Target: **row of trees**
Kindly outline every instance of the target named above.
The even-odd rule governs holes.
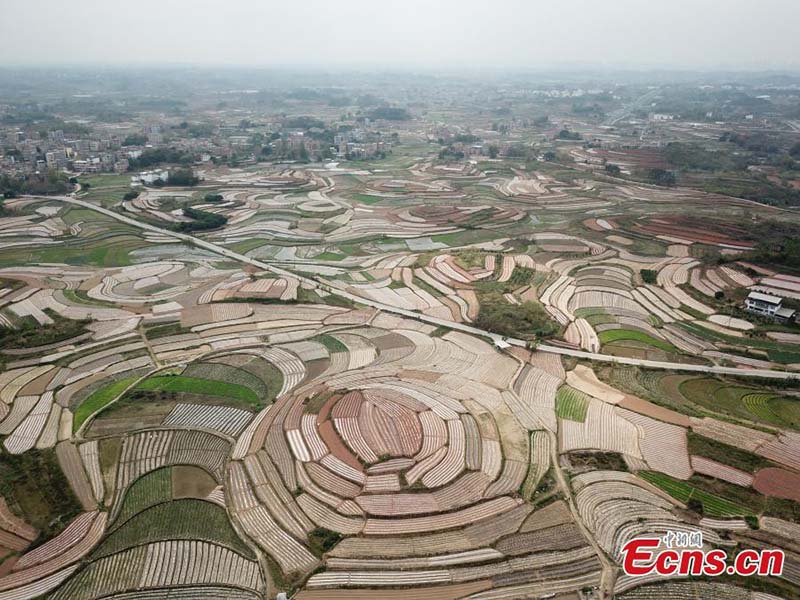
[[[71,185],[68,177],[64,174],[54,170],[50,170],[44,173],[14,176],[4,174],[0,174],[0,194],[5,198],[13,198],[25,194],[41,195],[64,194],[71,190]]]
[[[193,164],[196,158],[194,155],[172,148],[153,148],[144,150],[139,157],[129,160],[129,170],[135,170],[146,169],[166,163],[189,165]]]

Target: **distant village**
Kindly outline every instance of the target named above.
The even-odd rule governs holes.
[[[135,181],[150,184],[164,176],[150,169],[162,164],[199,165],[205,164],[243,166],[263,161],[305,162],[331,160],[365,160],[385,157],[397,141],[397,134],[381,133],[369,119],[327,127],[321,121],[301,117],[278,122],[254,123],[244,120],[235,124],[222,123],[218,125],[166,121],[157,123],[64,123],[64,128],[44,129],[35,123],[25,126],[0,126],[0,172],[5,175],[20,176],[51,171],[67,171],[74,174],[115,173],[142,173],[133,177]],[[377,123],[386,132],[386,123]]]

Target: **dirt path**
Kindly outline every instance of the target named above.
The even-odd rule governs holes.
[[[584,523],[576,507],[570,486],[559,464],[558,457],[558,442],[556,433],[547,430],[550,439],[551,461],[556,478],[557,484],[566,500],[574,521],[592,546],[602,565],[602,571],[600,588],[602,598],[607,599],[613,598],[613,591],[617,576],[618,568],[606,555]]]

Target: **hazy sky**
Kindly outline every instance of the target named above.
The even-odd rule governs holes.
[[[0,0],[0,64],[87,64],[195,63],[199,64],[420,67],[543,67],[563,65],[756,68],[800,66],[800,0],[281,0]]]

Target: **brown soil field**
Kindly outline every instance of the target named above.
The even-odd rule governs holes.
[[[661,421],[685,427],[689,427],[691,424],[689,417],[675,411],[662,407],[643,399],[633,396],[627,395],[617,406],[648,416]]]
[[[179,465],[172,468],[172,480],[173,496],[175,499],[186,498],[204,498],[217,487],[216,481],[205,471],[199,467],[186,465]]]
[[[471,583],[420,588],[409,589],[369,590],[348,589],[334,590],[324,590],[302,591],[296,596],[296,600],[409,600],[413,598],[417,600],[455,600],[490,589],[493,584],[488,580],[482,580]]]
[[[604,228],[597,224],[597,219],[592,218],[582,221],[582,225],[588,229],[592,231],[598,232],[602,232],[606,231]]]
[[[644,221],[633,226],[632,230],[642,233],[649,233],[653,235],[663,235],[672,236],[700,243],[712,245],[721,244],[754,247],[755,243],[750,237],[747,231],[737,226],[725,223],[705,220],[702,228],[696,227],[697,219],[690,216],[662,216]]]
[[[756,472],[753,484],[754,489],[765,495],[770,496],[800,501],[800,474],[795,473],[779,468],[765,468]]]

